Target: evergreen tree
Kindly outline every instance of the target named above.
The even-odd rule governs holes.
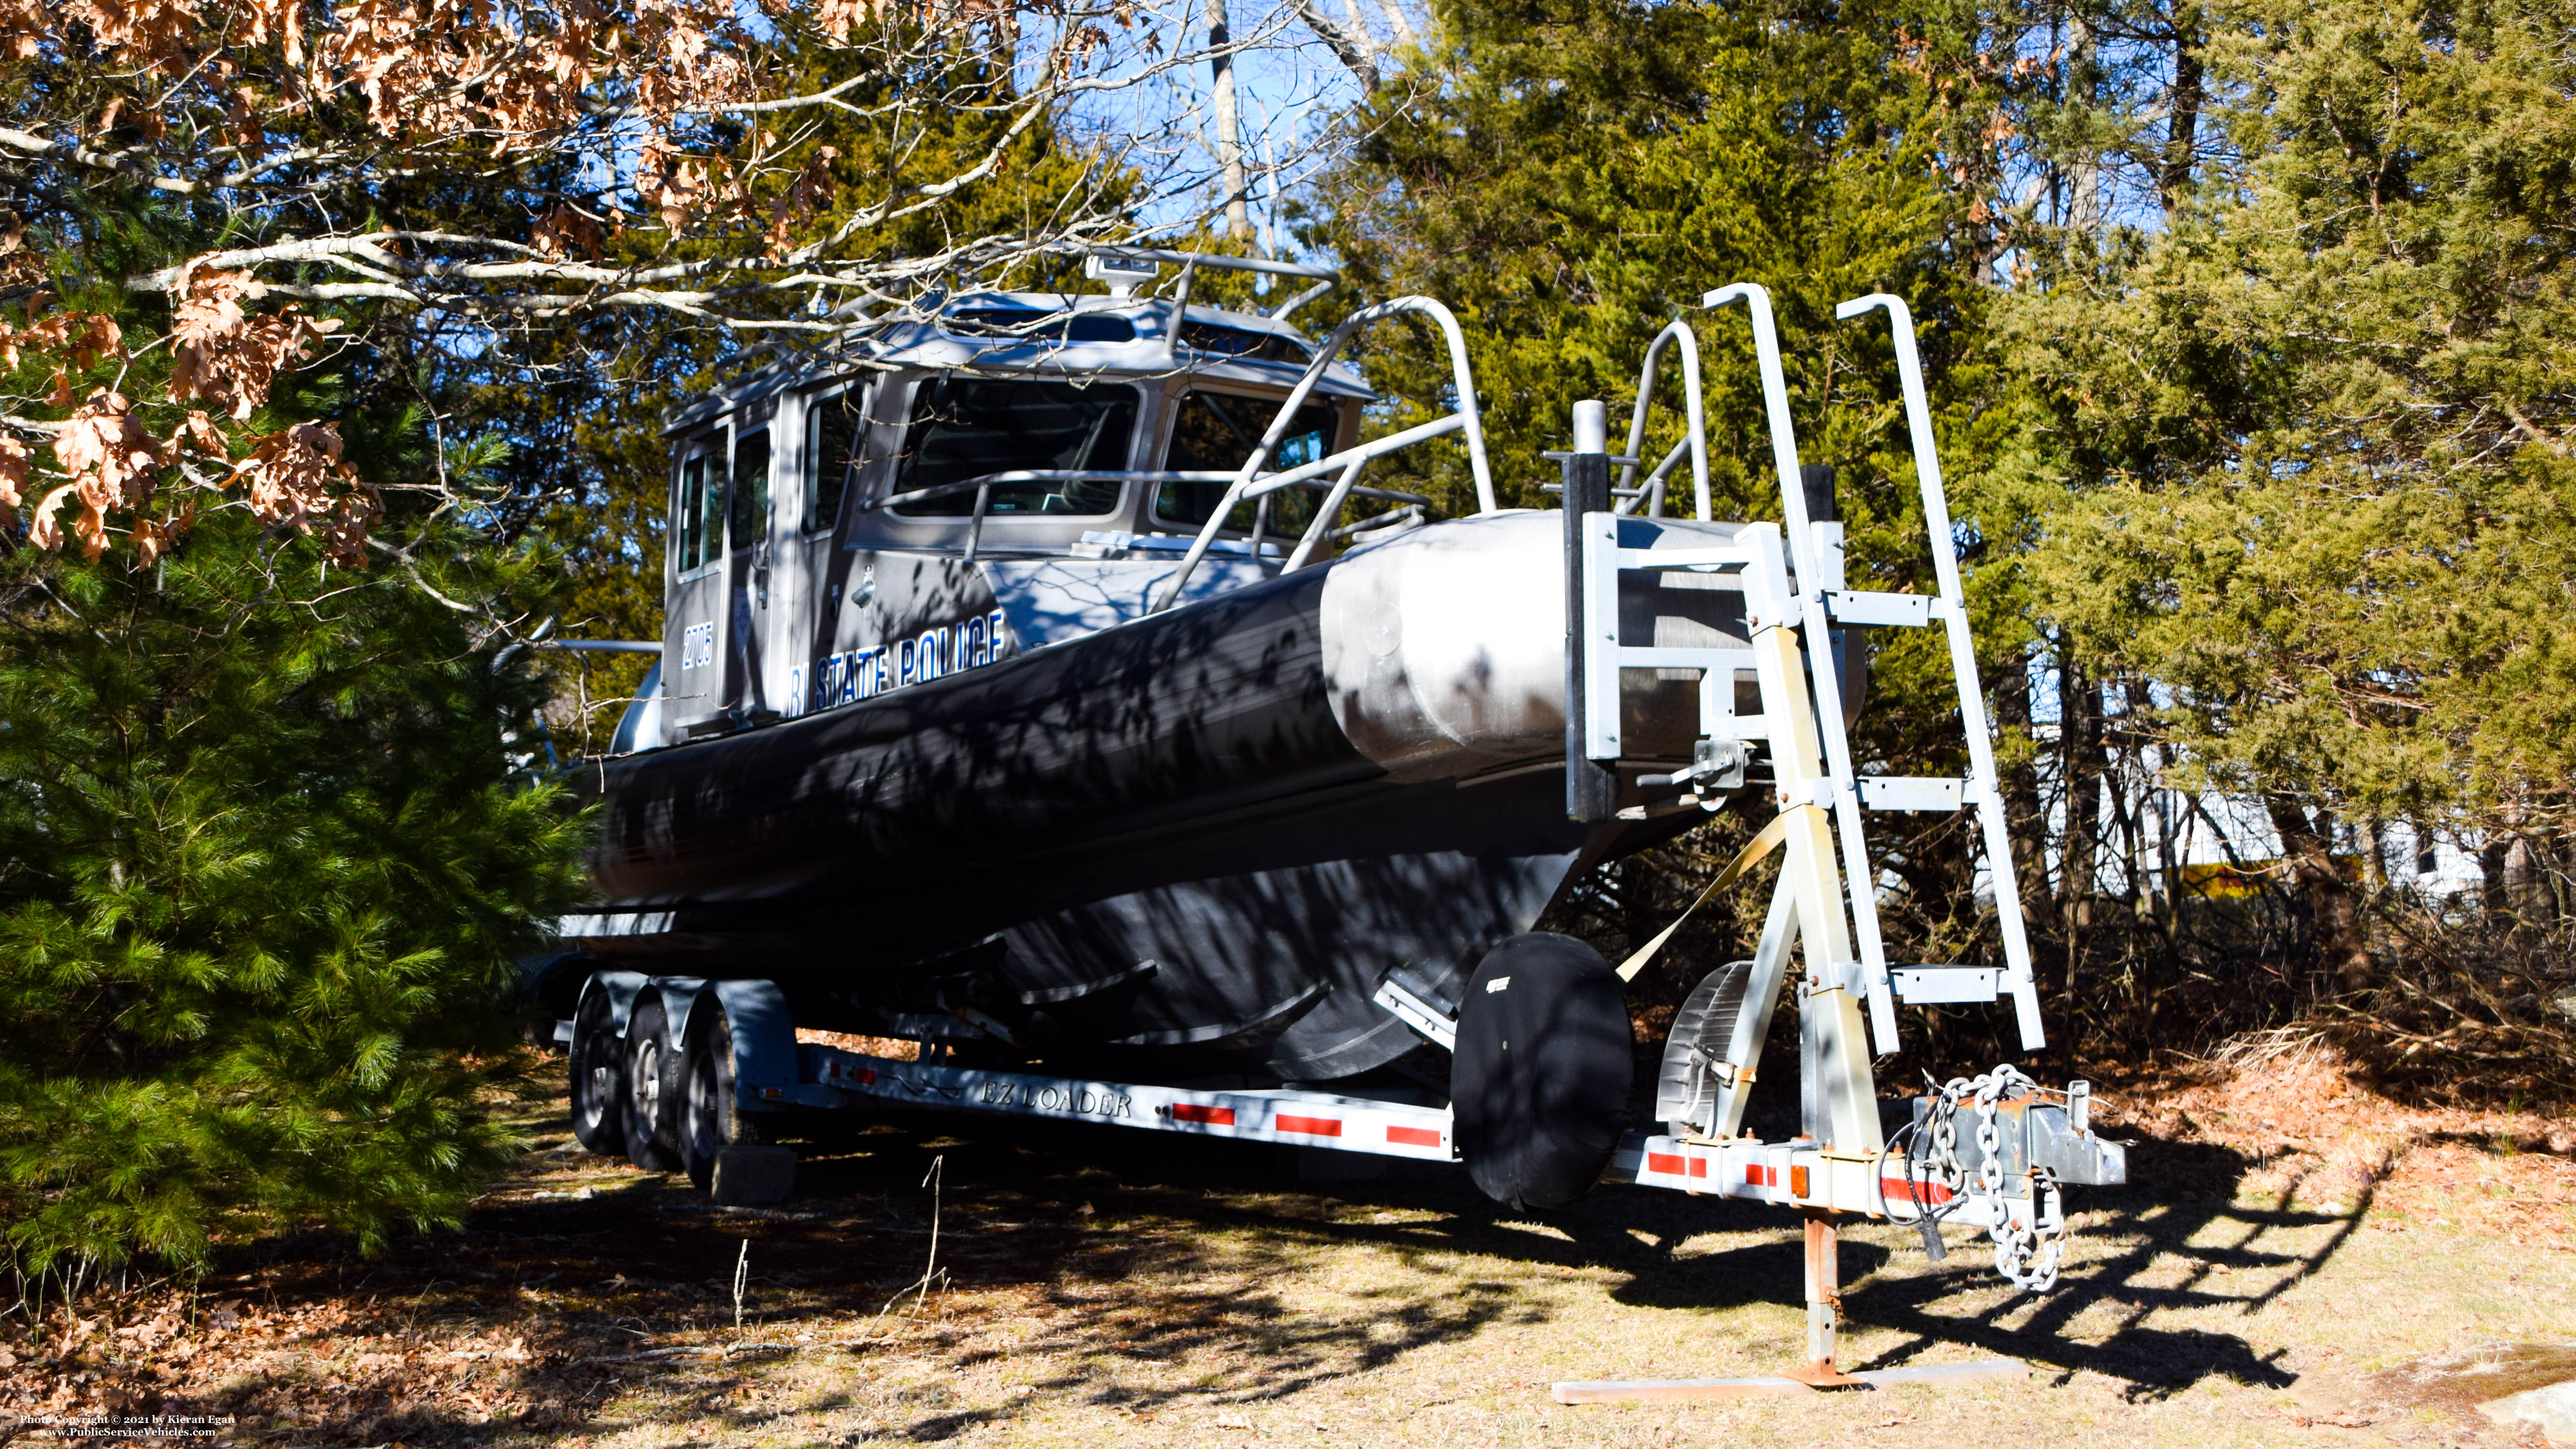
[[[23,1272],[73,1257],[199,1260],[219,1240],[264,1228],[323,1222],[375,1241],[396,1224],[453,1220],[509,1141],[484,1100],[510,1046],[510,965],[574,897],[581,823],[558,790],[512,777],[505,733],[541,699],[540,685],[502,627],[545,600],[550,558],[463,523],[452,505],[490,495],[458,467],[491,459],[489,447],[433,451],[420,412],[395,397],[411,382],[370,347],[342,347],[242,392],[239,412],[214,423],[176,400],[170,351],[127,355],[109,336],[168,323],[110,280],[154,253],[184,255],[185,220],[113,194],[33,227],[12,265],[44,283],[18,290],[6,390],[21,409],[69,411],[43,456],[76,473],[83,420],[130,425],[128,498],[184,467],[203,479],[181,525],[140,546],[142,521],[94,556],[36,546],[31,526],[83,505],[103,466],[0,531],[0,1244]],[[295,480],[261,472],[257,448],[294,436],[326,437],[344,513],[298,508]],[[46,343],[63,316],[109,320],[86,350]],[[335,528],[351,510],[373,526],[366,546]],[[45,426],[13,411],[11,429],[45,438]],[[348,441],[311,424],[334,415]],[[153,439],[184,431],[192,451]]]
[[[0,1011],[0,1221],[32,1268],[68,1251],[112,1262],[138,1249],[186,1261],[229,1232],[313,1220],[378,1238],[394,1223],[453,1220],[507,1140],[477,1099],[491,1073],[472,1056],[506,1044],[508,967],[571,897],[575,823],[554,794],[507,780],[502,725],[534,703],[526,674],[501,668],[459,617],[404,579],[330,573],[309,543],[279,540],[238,513],[207,520],[153,568],[68,561],[19,546],[0,568]]]
[[[2376,882],[2383,829],[2398,822],[2487,845],[2494,884],[2517,837],[2564,854],[2576,725],[2576,634],[2564,593],[2576,570],[2576,468],[2566,454],[2576,381],[2576,268],[2565,239],[2576,204],[2576,65],[2566,57],[2563,4],[2325,1],[2212,9],[2209,68],[2230,155],[2176,197],[2165,228],[2071,246],[2001,310],[2000,321],[2038,400],[2057,475],[2072,494],[2034,565],[2041,595],[2076,653],[2144,683],[2139,722],[2170,748],[2169,780],[2261,798],[2286,849],[2334,984],[2368,987],[2381,970],[2356,888]]]

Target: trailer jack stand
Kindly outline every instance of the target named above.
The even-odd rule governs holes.
[[[1811,1210],[1804,1214],[1804,1275],[1807,1323],[1808,1362],[1785,1376],[1817,1389],[1863,1386],[1867,1382],[1836,1368],[1836,1335],[1840,1312],[1837,1232],[1830,1214]]]
[[[1903,1385],[1939,1386],[1993,1380],[2026,1380],[2029,1368],[2017,1360],[1999,1359],[1957,1364],[1844,1372],[1836,1366],[1836,1337],[1840,1316],[1837,1233],[1831,1213],[1811,1211],[1805,1215],[1805,1272],[1807,1327],[1807,1361],[1779,1375],[1720,1379],[1559,1382],[1552,1385],[1552,1398],[1563,1404],[1699,1401],[1765,1395],[1801,1395],[1829,1389],[1873,1389]]]

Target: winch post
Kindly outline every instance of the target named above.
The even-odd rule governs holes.
[[[1569,819],[1590,824],[1613,818],[1616,808],[1616,774],[1610,763],[1593,761],[1587,753],[1586,624],[1583,520],[1587,514],[1609,511],[1612,505],[1605,405],[1595,399],[1573,405],[1573,450],[1561,456],[1563,483],[1564,545],[1566,592],[1566,808]],[[1615,636],[1607,645],[1617,648]]]
[[[1855,955],[1845,910],[1846,894],[1829,817],[1815,800],[1819,785],[1830,783],[1803,664],[1802,612],[1776,566],[1755,571],[1749,579],[1748,614],[1754,621],[1753,646],[1766,719],[1770,721],[1775,807],[1790,818],[1778,891],[1787,895],[1806,974],[1799,993],[1802,1055],[1802,1114],[1804,1130],[1832,1152],[1873,1156],[1882,1145],[1859,978],[1862,968]],[[1814,647],[1827,647],[1821,628],[1812,630]]]

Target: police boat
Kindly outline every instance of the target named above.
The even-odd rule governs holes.
[[[2025,1051],[2045,1045],[2028,943],[2014,893],[1992,894],[1999,960],[1897,964],[1880,935],[1867,811],[1967,812],[1992,879],[2017,878],[1910,313],[1890,294],[1851,299],[1837,318],[1890,323],[1935,591],[1848,589],[1830,471],[1800,465],[1767,293],[1736,283],[1701,299],[1751,322],[1781,521],[1713,521],[1697,348],[1687,315],[1653,339],[1617,455],[1603,402],[1573,401],[1555,509],[1499,507],[1459,325],[1436,300],[1403,297],[1356,312],[1319,341],[1270,314],[1191,305],[1196,268],[1223,264],[1319,280],[1314,268],[1121,250],[1091,259],[1106,295],[980,293],[759,372],[677,412],[661,662],[605,757],[576,772],[598,795],[594,905],[560,923],[571,950],[537,970],[569,1054],[572,1127],[585,1147],[688,1173],[720,1203],[776,1202],[792,1188],[799,1114],[892,1108],[967,1111],[1461,1164],[1484,1193],[1519,1210],[1558,1207],[1604,1181],[1771,1203],[1806,1218],[1808,1386],[1861,1382],[1835,1368],[1837,1220],[1910,1223],[1938,1260],[1944,1223],[1985,1232],[2007,1281],[2035,1292],[2054,1284],[2068,1230],[2063,1188],[2124,1181],[2123,1149],[2093,1132],[2087,1083],[2049,1091],[2010,1065],[1933,1087],[1889,1135],[1872,1062],[1899,1049],[1896,1008],[2010,1002]],[[1625,988],[1679,921],[1614,968],[1586,944],[1532,927],[1592,866],[1666,839],[1747,796],[1771,814],[1702,900],[1775,849],[1783,856],[1753,955],[1710,970],[1676,1013],[1643,1101]],[[1855,755],[1868,627],[1946,633],[1967,774],[1898,778]],[[1410,316],[1440,330],[1452,369],[1445,405],[1428,421],[1362,440],[1369,385],[1341,356],[1362,330]],[[1464,448],[1479,507],[1434,521],[1421,497],[1361,483],[1371,461],[1454,437]],[[1784,999],[1797,1010],[1799,1135],[1766,1143],[1743,1131],[1764,1043]],[[1653,466],[1640,450],[1664,366],[1684,381],[1683,438]],[[1743,1382],[1557,1384],[1560,1401],[1737,1392]],[[1136,295],[1171,264],[1184,269],[1171,299]],[[1687,460],[1692,517],[1665,507]]]
[[[983,292],[747,376],[674,414],[662,658],[588,779],[601,801],[593,906],[561,923],[582,970],[775,982],[799,1025],[915,1037],[938,1049],[1304,1084],[1371,1074],[1425,1045],[1391,1001],[1451,1016],[1480,957],[1531,926],[1591,865],[1672,837],[1742,786],[1742,765],[1701,752],[1702,671],[1626,670],[1617,693],[1618,757],[1595,808],[1569,810],[1566,532],[1558,512],[1499,507],[1461,333],[1445,306],[1416,297],[1367,308],[1318,341],[1270,314],[1190,304],[1191,269],[1223,265],[1325,279],[1311,267],[1127,251],[1093,259],[1105,296]],[[1362,330],[1410,316],[1443,333],[1453,371],[1447,409],[1432,421],[1362,441],[1370,386],[1341,355]],[[1742,646],[1744,592],[1697,573],[1621,574],[1618,630],[1644,646]],[[1631,548],[1688,548],[1731,540],[1739,526],[1710,520],[1694,370],[1692,440],[1650,471],[1624,463]],[[1464,447],[1481,506],[1470,516],[1433,521],[1424,498],[1362,482],[1372,460],[1454,437]],[[1667,484],[1688,452],[1702,517],[1663,517]],[[1134,291],[1172,263],[1184,266],[1176,301]],[[1641,437],[1656,360],[1649,358],[1632,431]],[[1708,689],[1751,689],[1749,669]]]

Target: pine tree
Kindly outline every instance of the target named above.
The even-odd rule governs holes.
[[[2576,468],[2566,452],[2576,384],[2576,271],[2565,238],[2576,204],[2576,68],[2566,56],[2564,4],[2328,1],[2212,9],[2209,66],[2230,155],[2175,199],[2166,227],[2062,252],[1999,317],[2037,399],[2057,475],[2073,493],[2032,567],[2073,649],[2154,687],[2150,726],[2171,749],[2171,781],[2260,798],[2285,848],[2335,984],[2368,987],[2380,970],[2345,861],[2376,872],[2381,830],[2400,821],[2461,839],[2565,841],[2576,757],[2576,634],[2564,592],[2576,572]]]
[[[207,520],[153,568],[69,561],[20,546],[0,567],[0,1018],[0,1220],[31,1267],[69,1251],[112,1262],[135,1250],[190,1260],[224,1235],[274,1223],[323,1222],[378,1240],[393,1224],[453,1219],[506,1142],[477,1099],[491,1072],[474,1057],[506,1043],[508,968],[570,895],[576,822],[553,793],[508,779],[502,727],[534,703],[525,674],[500,667],[460,617],[399,576],[327,571],[316,550],[230,515]]]

